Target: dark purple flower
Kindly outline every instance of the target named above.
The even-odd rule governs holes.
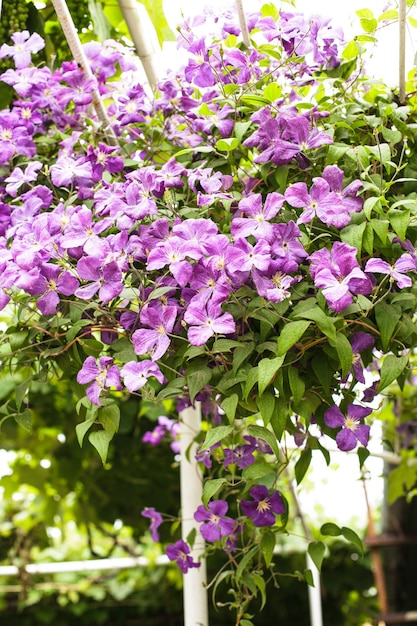
[[[200,530],[201,534],[206,541],[213,542],[218,540],[233,533],[234,527],[234,521],[232,518],[225,516],[228,509],[228,503],[223,500],[218,500],[209,502],[207,508],[202,505],[199,506],[194,514],[194,518],[197,522],[201,522]]]
[[[254,463],[255,462],[255,458],[253,454],[256,449],[256,445],[249,443],[241,446],[237,446],[234,448],[224,448],[224,467],[226,468],[230,465],[236,464],[240,469],[242,469]]]
[[[86,395],[92,403],[100,406],[100,396],[104,388],[113,387],[118,390],[122,389],[120,382],[120,375],[119,368],[113,364],[113,358],[109,357],[100,357],[98,363],[93,356],[88,356],[84,362],[82,368],[77,375],[77,382],[81,384],[93,383],[86,390]]]
[[[241,500],[241,510],[247,517],[252,518],[254,525],[258,527],[275,525],[276,516],[285,513],[285,507],[280,492],[275,490],[270,495],[268,488],[263,485],[256,485],[250,489],[250,495],[254,500]]]
[[[154,507],[147,507],[141,511],[141,516],[151,519],[151,523],[149,529],[151,533],[152,538],[155,542],[159,542],[160,537],[158,531],[157,532],[158,527],[163,523],[163,519],[160,513],[156,511]]]
[[[374,337],[368,333],[358,331],[352,336],[351,343],[353,358],[352,367],[356,380],[364,384],[365,383],[364,372],[364,368],[361,356],[361,352],[373,346],[375,342]]]
[[[166,549],[166,553],[168,557],[171,561],[176,561],[181,570],[184,574],[187,573],[190,568],[196,568],[200,567],[201,563],[195,562],[190,554],[191,551],[189,546],[183,540],[179,540],[173,544],[168,545]]]
[[[324,421],[327,426],[331,428],[340,428],[336,436],[336,442],[339,449],[343,451],[348,451],[353,450],[356,446],[358,441],[364,446],[368,445],[370,431],[370,427],[363,424],[363,419],[367,416],[372,413],[372,409],[358,405],[353,404],[349,404],[347,408],[346,417],[341,411],[339,407],[335,405],[331,406],[324,414]]]

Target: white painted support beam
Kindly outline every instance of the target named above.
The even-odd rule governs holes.
[[[189,407],[180,413],[181,425],[180,435],[181,449],[180,472],[181,513],[182,521],[182,537],[185,542],[190,532],[196,529],[196,538],[191,553],[194,560],[202,562],[200,567],[191,569],[183,576],[184,584],[183,590],[184,604],[184,626],[208,626],[208,613],[206,563],[202,555],[205,547],[205,543],[198,529],[198,525],[194,520],[193,514],[202,502],[203,486],[202,476],[195,458],[195,454],[197,450],[197,445],[194,441],[195,436],[200,432],[201,418],[201,411],[200,404],[196,402],[196,407]]]

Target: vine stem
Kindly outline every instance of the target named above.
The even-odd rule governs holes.
[[[89,63],[84,51],[71,15],[69,11],[65,0],[52,0],[52,3],[64,34],[74,59],[83,71],[87,79],[92,79],[97,86],[96,78],[92,71]],[[117,145],[118,143],[116,136],[111,128],[111,124],[97,87],[96,85],[92,93],[94,108],[99,119],[103,124],[108,140],[111,145]]]

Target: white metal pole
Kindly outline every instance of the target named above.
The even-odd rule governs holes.
[[[201,419],[201,406],[197,402],[195,407],[189,407],[180,413],[181,424],[180,437],[181,446],[180,475],[180,488],[182,523],[182,537],[185,542],[191,530],[196,529],[196,538],[191,553],[194,560],[201,562],[201,566],[197,568],[192,568],[183,576],[184,584],[183,588],[184,606],[184,626],[208,626],[208,610],[206,578],[206,563],[202,555],[205,545],[193,516],[195,511],[202,501],[203,485],[202,476],[195,458],[197,444],[193,441],[196,435],[200,431]]]
[[[250,47],[250,38],[243,6],[243,0],[236,0],[236,7],[239,19],[242,35],[243,41],[246,47]]]
[[[52,0],[52,3],[70,49],[75,61],[79,64],[86,77],[95,81],[97,79],[92,72],[90,65],[80,41],[78,34],[65,0]],[[109,143],[116,145],[117,141],[116,137],[110,126],[110,121],[108,117],[107,112],[102,102],[101,97],[97,88],[95,88],[92,93],[94,107],[98,117],[104,124]]]
[[[160,52],[160,48],[155,29],[150,18],[145,6],[137,2],[137,0],[119,0],[119,5],[127,25],[133,42],[151,88],[154,89],[158,82],[159,78],[159,69],[155,59]]]
[[[400,103],[404,104],[406,99],[405,88],[405,58],[406,36],[406,0],[399,0],[399,97]]]

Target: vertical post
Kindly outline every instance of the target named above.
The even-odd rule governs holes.
[[[86,77],[90,79],[96,80],[82,46],[75,26],[65,0],[52,0],[53,6],[67,42],[75,61],[79,64]],[[110,126],[110,121],[108,117],[107,112],[102,102],[101,97],[97,88],[92,91],[93,103],[97,116],[103,124],[106,132],[109,143],[113,145],[117,145],[117,139]]]
[[[248,28],[243,6],[243,0],[236,0],[236,7],[239,19],[240,26],[242,34],[243,41],[246,47],[250,47],[250,40]]]
[[[133,42],[151,88],[154,89],[157,84],[159,78],[159,74],[155,59],[156,55],[161,51],[154,27],[150,19],[147,11],[144,5],[137,2],[137,0],[119,0],[119,5]]]
[[[201,419],[201,406],[197,402],[195,407],[189,407],[180,413],[181,424],[180,437],[180,450],[181,454],[180,467],[180,489],[182,520],[182,536],[184,540],[194,528],[197,532],[195,541],[191,554],[194,560],[199,560],[202,565],[198,568],[192,568],[183,577],[184,585],[183,589],[184,605],[184,626],[208,626],[208,609],[206,579],[206,560],[201,558],[205,545],[193,516],[196,509],[201,503],[203,489],[202,476],[195,458],[197,444],[193,441],[196,435],[200,431]]]
[[[404,104],[406,99],[405,86],[405,59],[406,37],[406,0],[399,0],[399,97],[400,103]]]

